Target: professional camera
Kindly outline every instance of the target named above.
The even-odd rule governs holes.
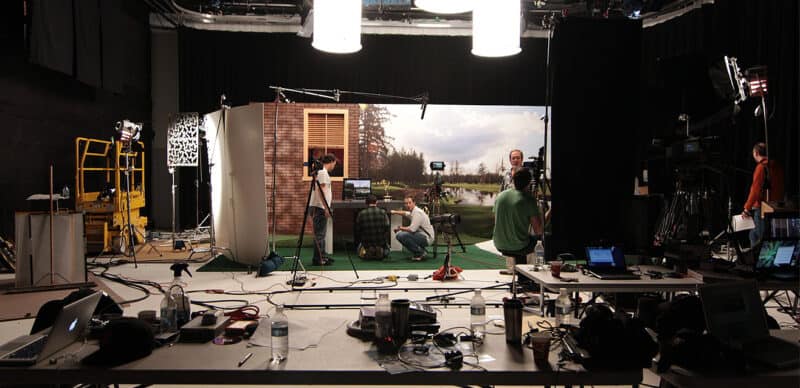
[[[323,168],[323,164],[320,160],[311,158],[309,161],[303,163],[304,168],[305,167],[309,167],[310,169],[309,174],[316,172],[322,169]]]
[[[441,161],[431,161],[429,165],[432,171],[444,171],[445,169],[445,162]]]
[[[544,168],[544,147],[540,147],[538,151],[538,156],[531,156],[529,161],[525,161],[522,166],[530,170],[532,178],[532,182],[537,183],[541,176]]]

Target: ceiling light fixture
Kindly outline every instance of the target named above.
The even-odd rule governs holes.
[[[314,5],[313,34],[312,46],[321,51],[340,54],[358,52],[361,48],[361,26],[362,4],[360,0],[315,0]]]
[[[440,14],[456,14],[468,12],[473,9],[473,0],[415,0],[414,3],[416,7],[428,12]]]
[[[520,44],[520,29],[521,7],[520,0],[478,0],[474,2],[473,17],[473,43],[472,54],[477,56],[492,57],[499,57],[515,55],[521,51]]]

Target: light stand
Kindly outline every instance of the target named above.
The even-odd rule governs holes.
[[[546,193],[545,188],[552,190],[549,186],[549,179],[547,178],[548,164],[547,152],[548,148],[549,118],[552,95],[551,60],[550,50],[552,37],[554,32],[557,21],[555,13],[551,13],[549,18],[545,16],[542,22],[544,27],[547,31],[546,66],[545,67],[545,102],[544,129],[544,143],[543,147],[544,151],[541,156],[542,166],[541,192],[542,196],[540,200],[542,206],[540,206],[540,215],[542,231],[541,238],[542,245],[546,254],[546,241],[545,234],[547,217],[544,208]],[[551,197],[553,192],[548,191]]]

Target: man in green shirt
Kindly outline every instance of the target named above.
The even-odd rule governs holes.
[[[536,201],[529,189],[532,177],[530,171],[525,168],[520,168],[514,173],[513,178],[514,189],[501,192],[497,197],[494,204],[495,224],[493,234],[493,241],[495,246],[503,255],[516,257],[517,264],[523,264],[526,255],[533,251],[539,236],[542,232],[542,226]],[[529,232],[532,227],[533,235]]]

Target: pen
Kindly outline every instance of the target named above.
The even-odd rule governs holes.
[[[239,367],[240,367],[248,361],[253,355],[253,353],[247,353],[243,358],[243,359],[239,361],[238,366]]]

